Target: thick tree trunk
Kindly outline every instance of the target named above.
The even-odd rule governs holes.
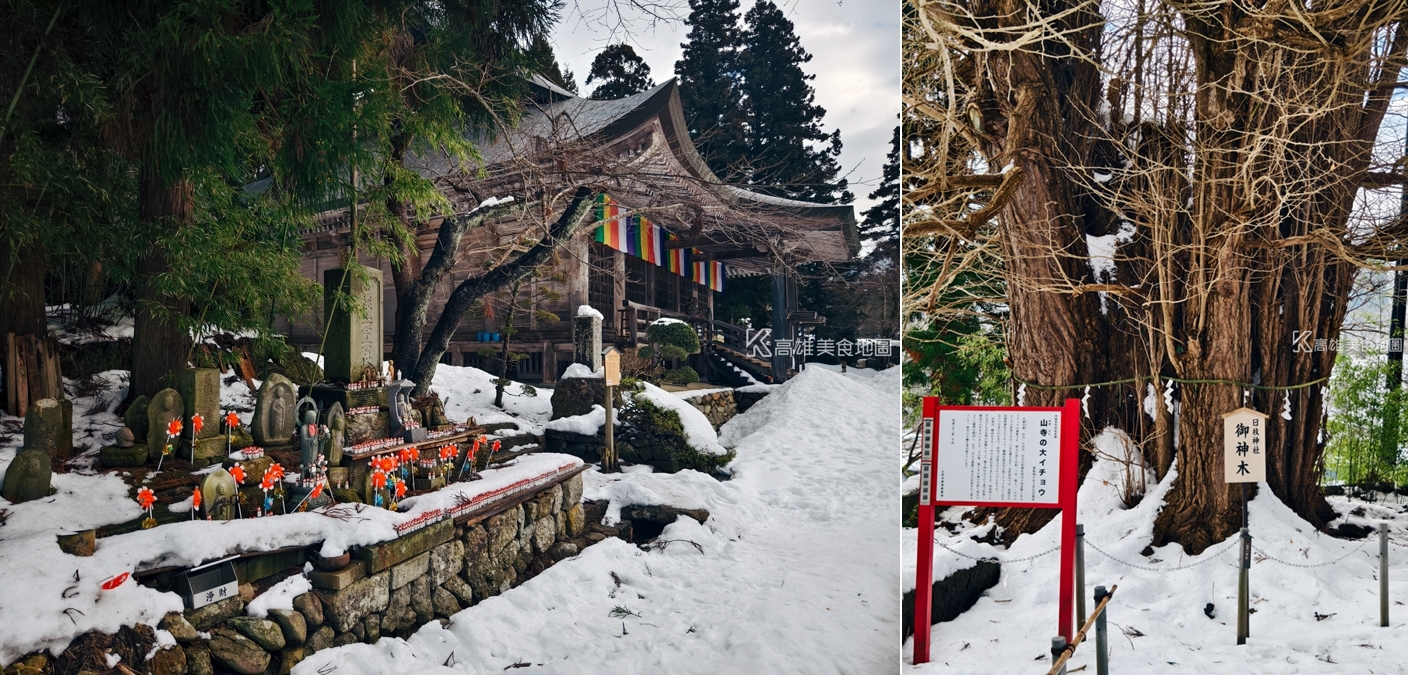
[[[407,364],[401,368],[408,371],[420,362],[423,348],[423,334],[430,302],[435,290],[453,267],[464,234],[489,219],[512,210],[516,205],[509,201],[482,208],[477,208],[469,213],[445,219],[441,224],[435,246],[425,264],[421,266],[418,252],[414,254],[414,276],[403,279],[399,267],[394,274],[398,296],[395,330],[393,337],[393,361],[398,364]],[[413,267],[406,263],[405,268]]]
[[[572,200],[550,228],[546,236],[526,252],[481,276],[465,280],[451,293],[410,377],[417,384],[413,395],[422,396],[427,393],[437,367],[461,321],[479,298],[526,277],[549,259],[556,250],[571,240],[591,213],[596,191],[584,186],[578,188]]]
[[[48,333],[45,309],[44,282],[46,262],[43,251],[36,245],[29,245],[14,249],[7,238],[0,237],[0,367],[8,362],[7,343],[5,338],[7,334],[44,336]],[[0,404],[9,399],[9,392],[4,389],[7,378],[0,377]]]
[[[169,272],[168,253],[155,243],[138,260],[135,316],[132,355],[132,373],[127,401],[143,395],[149,396],[164,388],[173,386],[176,374],[187,365],[187,356],[190,346],[189,334],[180,326],[180,319],[189,313],[191,301],[162,293],[155,282],[160,275]],[[193,207],[193,185],[186,179],[165,187],[155,176],[143,176],[140,187],[139,217],[145,222],[160,224],[163,229],[174,230],[189,222]]]
[[[1122,141],[1122,113],[1100,114],[1099,70],[1084,57],[1099,59],[1099,33],[1083,34],[1068,26],[1101,26],[1097,16],[1072,13],[1062,20],[1070,42],[983,53],[955,67],[973,98],[969,110],[990,166],[1009,165],[1021,181],[997,212],[1010,312],[1007,340],[1013,376],[1026,386],[1025,405],[1056,405],[1091,384],[1084,438],[1110,424],[1130,434],[1159,478],[1177,473],[1155,528],[1154,543],[1179,542],[1194,554],[1233,534],[1239,521],[1237,493],[1223,483],[1221,415],[1245,404],[1268,414],[1268,485],[1277,497],[1318,528],[1333,517],[1318,488],[1322,451],[1323,380],[1333,368],[1334,352],[1294,353],[1291,337],[1300,330],[1327,341],[1338,337],[1355,268],[1331,245],[1313,240],[1318,233],[1345,231],[1356,188],[1355,177],[1368,169],[1371,149],[1408,42],[1408,35],[1395,27],[1387,60],[1374,74],[1366,64],[1318,76],[1316,54],[1265,55],[1277,47],[1243,41],[1237,17],[1216,15],[1216,25],[1186,15],[1188,44],[1196,63],[1195,134],[1186,134],[1178,122],[1140,125],[1133,153],[1101,147],[1103,134]],[[1089,237],[1109,236],[1123,218],[1137,225],[1133,237],[1120,243],[1116,278],[1099,279],[1087,265]],[[1089,178],[1076,174],[1128,157],[1128,184],[1098,188],[1125,199],[1115,207],[1106,194],[1092,195]],[[1049,512],[1007,511],[996,514],[1008,540],[1049,520]],[[1020,24],[1028,19],[1018,3],[975,1],[976,15]],[[1175,387],[1178,416],[1164,404],[1163,390],[1169,379],[1185,381]],[[1286,185],[1284,195],[1245,179],[1248,174]],[[1321,103],[1333,110],[1302,122],[1297,116]],[[1103,299],[1080,284],[1115,285]],[[1050,17],[1071,9],[1059,3],[1042,9]],[[1289,394],[1292,419],[1279,416]],[[1135,378],[1136,384],[1101,384]]]
[[[387,205],[392,214],[400,219],[407,232],[397,243],[399,260],[392,267],[392,275],[397,299],[395,317],[396,330],[393,336],[392,359],[397,364],[415,364],[419,359],[423,339],[422,330],[401,331],[402,326],[423,326],[428,305],[429,293],[418,293],[423,269],[415,225],[408,216],[409,205],[392,199]],[[442,227],[449,226],[448,220]]]

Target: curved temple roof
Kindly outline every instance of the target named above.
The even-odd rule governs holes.
[[[734,220],[729,214],[746,215],[747,222],[785,222],[787,249],[795,259],[840,262],[854,257],[860,248],[853,205],[817,204],[767,195],[723,183],[707,166],[690,139],[684,119],[677,83],[674,78],[646,91],[617,100],[584,99],[566,91],[537,74],[531,78],[532,104],[516,126],[479,146],[486,170],[491,174],[515,174],[514,162],[546,158],[552,151],[577,142],[603,149],[638,133],[642,128],[658,126],[668,145],[678,178],[707,190],[714,220]],[[443,178],[459,171],[452,161],[439,154],[408,160],[407,164],[429,178]],[[760,273],[768,266],[760,259],[740,256],[729,264],[737,273]],[[729,245],[719,242],[698,247],[727,258]],[[719,228],[716,222],[704,227],[704,236]]]

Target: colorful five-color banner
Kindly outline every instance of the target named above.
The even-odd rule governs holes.
[[[716,291],[723,292],[725,274],[724,263],[716,261],[691,261],[691,253],[699,253],[694,249],[666,249],[665,243],[677,237],[641,216],[620,217],[621,206],[607,195],[601,194],[597,201],[597,216],[599,224],[594,233],[595,241],[654,264]]]

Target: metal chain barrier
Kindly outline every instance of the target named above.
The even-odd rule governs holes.
[[[1196,567],[1219,557],[1239,544],[1239,540],[1234,540],[1215,553],[1204,557],[1190,564],[1181,564],[1175,567],[1165,568],[1147,566],[1128,562],[1115,557],[1101,549],[1088,539],[1084,543],[1109,560],[1129,567],[1146,571],[1161,572],[1179,571]]]
[[[1366,537],[1366,540],[1359,546],[1351,550],[1338,558],[1326,562],[1310,564],[1306,563],[1300,563],[1282,560],[1271,555],[1259,547],[1253,546],[1253,551],[1267,559],[1286,565],[1301,568],[1314,568],[1326,566],[1338,563],[1364,549],[1370,542]]]
[[[941,542],[936,542],[937,545],[961,557],[980,562],[1005,563],[1015,563],[1029,561],[1049,554],[1058,551],[1060,547],[1059,544],[1052,548],[1037,554],[1021,558],[1011,559],[990,557],[984,556],[982,557],[969,555],[959,551]]]
[[[1103,550],[1087,538],[1084,544],[1107,559],[1130,568],[1153,572],[1171,572],[1195,568],[1220,557],[1240,544],[1240,540],[1234,539],[1214,553],[1189,564],[1180,564],[1174,567],[1157,567],[1129,562],[1116,557]],[[1336,564],[1361,551],[1368,546],[1371,540],[1367,538],[1359,546],[1332,560],[1319,563],[1301,563],[1284,560],[1272,556],[1263,549],[1254,546],[1253,551],[1264,558],[1285,565],[1301,568],[1315,568]],[[1060,550],[1059,545],[1036,554],[1020,558],[1000,558],[989,556],[973,556],[957,550],[946,544],[936,541],[938,546],[961,557],[979,562],[1006,563],[1016,563],[1030,561]],[[1404,548],[1408,546],[1390,540],[1391,543]]]

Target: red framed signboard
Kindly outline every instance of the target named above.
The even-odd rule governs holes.
[[[935,397],[926,397],[923,402],[919,503],[919,522],[915,596],[913,663],[929,662],[935,506],[971,506],[1061,509],[1060,586],[1058,608],[1058,633],[1069,641],[1073,638],[1075,513],[1078,482],[1078,459],[1080,408],[1078,399],[1067,399],[1063,408],[942,406]]]

